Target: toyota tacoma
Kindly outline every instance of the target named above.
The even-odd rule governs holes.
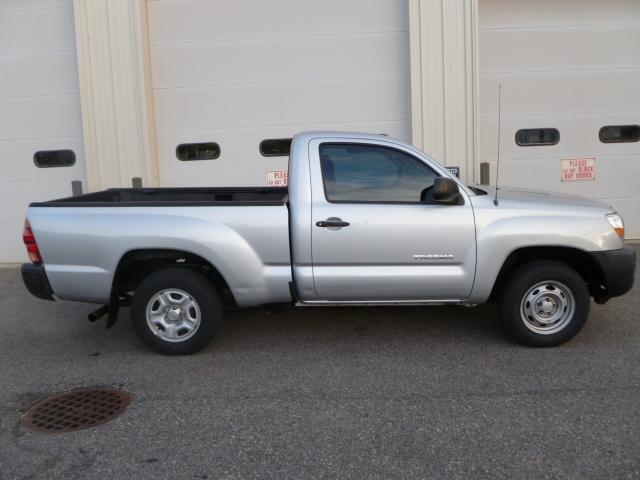
[[[309,132],[296,135],[291,144],[287,188],[153,188],[113,189],[29,205],[23,236],[31,262],[22,266],[23,279],[30,292],[39,298],[91,302],[102,305],[90,318],[108,314],[108,325],[115,321],[120,307],[129,306],[134,330],[149,347],[164,354],[187,354],[201,349],[211,341],[221,324],[223,303],[243,307],[266,307],[287,304],[303,307],[455,304],[464,306],[496,301],[504,328],[516,342],[532,346],[556,346],[574,337],[588,318],[591,298],[599,304],[629,291],[634,280],[635,252],[624,244],[624,220],[608,205],[581,197],[501,187],[467,186],[427,155],[409,145],[381,135],[334,132]]]

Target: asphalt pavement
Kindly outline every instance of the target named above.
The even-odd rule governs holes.
[[[327,308],[286,309],[280,312],[244,311],[229,314],[217,339],[202,353],[185,357],[164,357],[150,351],[136,338],[125,310],[112,330],[85,320],[93,305],[46,301],[31,297],[23,287],[17,269],[0,269],[0,479],[117,479],[372,478],[377,479],[494,478],[640,478],[640,289],[601,306],[594,303],[588,324],[574,340],[558,348],[538,349],[515,346],[502,332],[495,307]],[[51,394],[89,386],[118,386],[133,395],[133,403],[121,417],[101,426],[72,433],[48,434],[29,432],[20,423],[20,415],[35,402]]]

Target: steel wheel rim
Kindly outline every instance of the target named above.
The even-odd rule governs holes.
[[[536,284],[527,291],[523,297],[520,310],[523,323],[530,331],[538,334],[549,335],[554,334],[564,329],[573,319],[576,304],[574,296],[570,289],[562,283],[554,280],[546,280]]]
[[[173,288],[162,290],[153,295],[147,304],[146,311],[146,318],[147,324],[152,333],[163,340],[174,343],[186,341],[194,335],[200,326],[202,315],[198,304],[192,296],[183,290]]]

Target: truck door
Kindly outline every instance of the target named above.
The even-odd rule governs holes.
[[[428,301],[465,299],[470,293],[473,285],[476,258],[474,217],[469,198],[463,190],[463,205],[440,205],[420,203],[422,190],[433,186],[436,177],[446,175],[441,167],[430,165],[412,151],[392,142],[353,141],[344,139],[313,140],[309,145],[309,155],[312,193],[311,226],[312,269],[315,292],[319,301]]]

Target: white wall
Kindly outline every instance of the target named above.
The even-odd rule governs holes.
[[[410,140],[408,38],[408,17],[405,0],[329,0],[314,3],[279,0],[256,0],[239,3],[231,0],[211,1],[191,0],[186,1],[158,0],[148,4],[160,178],[163,185],[265,185],[267,170],[286,169],[287,158],[262,157],[257,149],[262,139],[290,137],[301,130],[332,129],[383,133]],[[175,148],[180,143],[215,141],[221,146],[221,158],[209,161],[180,162],[175,155]]]
[[[18,262],[26,259],[21,233],[28,202],[64,197],[71,194],[71,180],[86,180],[72,7],[70,0],[3,0],[0,4],[0,206],[0,263]],[[37,168],[32,160],[35,150],[73,149],[76,154],[76,163],[73,167],[50,168]]]

